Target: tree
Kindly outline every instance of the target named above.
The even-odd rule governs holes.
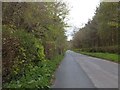
[[[73,46],[76,48],[94,48],[95,50],[93,51],[97,50],[99,50],[95,48],[102,48],[100,49],[104,48],[103,49],[102,51],[106,51],[106,48],[108,48],[107,51],[111,51],[109,52],[115,51],[117,47],[115,46],[118,46],[117,40],[118,40],[118,11],[119,11],[118,8],[118,4],[117,2],[105,3],[107,2],[102,2],[101,4],[100,2],[100,6],[96,9],[96,11],[95,15],[92,20],[89,20],[87,24],[86,24],[84,28],[82,28],[74,35],[73,42]]]
[[[6,25],[6,24],[12,26],[10,27],[15,27],[19,29],[21,28],[22,29],[29,33],[31,33],[37,38],[41,40],[46,52],[48,42],[55,44],[56,45],[51,45],[53,49],[61,47],[60,44],[56,44],[59,42],[65,42],[66,39],[64,33],[65,32],[64,28],[66,27],[66,22],[65,24],[64,20],[68,13],[68,9],[66,8],[66,4],[62,2],[45,2],[33,3],[19,2],[13,3],[7,2],[9,3],[3,3],[3,24]],[[54,55],[53,53],[49,52],[50,53]],[[58,49],[56,49],[58,51],[59,53]]]

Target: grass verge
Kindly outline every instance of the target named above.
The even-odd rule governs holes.
[[[120,62],[118,61],[118,57],[120,57],[120,55],[116,54],[108,53],[94,52],[79,52],[82,54],[95,57],[104,59],[109,60],[114,62],[118,62],[116,63]]]
[[[52,60],[45,60],[42,62],[41,62],[39,66],[37,66],[31,67],[30,71],[26,71],[25,75],[18,80],[11,81],[10,83],[5,83],[3,86],[3,88],[48,88],[50,87],[52,83],[53,75],[56,69],[63,58],[63,55],[57,55],[59,56],[55,56]],[[42,67],[41,65],[42,63]]]

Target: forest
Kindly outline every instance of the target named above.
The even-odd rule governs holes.
[[[74,33],[73,40],[71,41],[72,43],[72,48],[76,49],[76,50],[78,49],[79,51],[92,52],[97,52],[110,53],[114,53],[118,54],[119,53],[120,55],[118,44],[119,46],[119,38],[120,40],[119,36],[120,32],[119,31],[120,21],[119,12],[120,14],[119,3],[117,2],[111,2],[107,3],[105,2],[101,2],[99,6],[100,7],[97,7],[95,14],[92,19],[93,20],[89,20],[87,24],[82,28],[80,28],[80,30],[78,32]]]
[[[2,76],[3,88],[41,88],[46,87],[46,88],[50,87],[53,77],[54,79],[53,74],[64,54],[66,47],[66,39],[65,32],[64,28],[68,26],[67,25],[64,21],[69,11],[67,8],[66,4],[62,2],[10,2],[3,2],[2,5],[2,34],[2,62]]]

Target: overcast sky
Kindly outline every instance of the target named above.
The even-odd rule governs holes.
[[[78,27],[79,28],[83,27],[88,21],[88,20],[93,18],[91,17],[93,17],[97,6],[99,5],[100,1],[101,0],[62,0],[68,3],[66,4],[68,5],[70,9],[69,16],[68,15],[69,20],[66,22],[72,27],[68,28],[67,29],[67,33],[66,33],[68,37],[68,41],[69,40],[73,37],[71,35],[73,32],[75,26],[77,28],[75,29],[76,31]]]

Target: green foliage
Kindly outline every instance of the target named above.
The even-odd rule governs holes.
[[[56,53],[59,53],[61,50],[62,52],[65,47],[65,45],[61,45],[56,43],[60,42],[64,44],[64,43],[66,40],[66,38],[64,34],[65,30],[63,29],[66,27],[66,23],[64,21],[68,13],[68,9],[66,8],[66,4],[62,2],[48,2],[50,3],[43,2],[31,3],[21,2],[23,3],[17,2],[13,3],[9,2],[5,2],[2,7],[3,15],[3,25],[11,25],[16,26],[17,29],[18,27],[18,31],[21,27],[24,31],[31,33],[41,40],[45,50],[45,54],[47,54],[46,50],[47,51],[49,50],[47,50],[49,46],[48,44],[47,46],[48,42],[53,42],[55,44],[54,47],[50,47],[52,48],[50,49]],[[47,57],[45,58],[52,58],[52,55],[49,57],[49,55],[44,55]],[[59,48],[60,50],[60,51],[57,49],[55,48]],[[55,55],[53,52],[52,54]]]
[[[85,51],[90,52],[103,52],[114,53],[118,53],[119,51],[118,50],[118,46],[106,46],[104,47],[98,47],[86,48],[81,48],[80,51],[84,51],[83,52]],[[78,50],[79,50],[79,49],[78,48]]]
[[[81,50],[86,51],[90,51],[97,52],[95,51],[102,52],[119,53],[118,46],[118,32],[119,34],[118,29],[118,14],[119,10],[118,7],[118,3],[116,2],[112,2],[108,3],[104,2],[101,2],[99,6],[96,10],[95,16],[94,16],[92,20],[89,20],[87,24],[77,32],[74,35],[72,43],[73,44],[73,48],[83,49]]]
[[[24,32],[26,31],[21,30],[17,31],[19,30],[13,30],[13,29],[6,26],[3,26],[3,67],[5,71],[8,67],[6,67],[6,65],[10,66],[8,71],[7,71],[4,73],[3,74],[4,77],[3,80],[7,78],[9,79],[7,80],[14,79],[15,79],[25,74],[25,69],[29,69],[32,66],[37,66],[40,61],[41,63],[42,59],[43,61],[45,56],[44,54],[44,50],[42,45],[40,41],[37,39],[31,34]],[[10,53],[14,53],[15,55],[10,58],[12,59],[8,58],[10,57],[9,54],[13,55]],[[14,40],[19,40],[16,42],[11,42]],[[8,42],[9,38],[11,43]],[[14,43],[13,45],[15,46],[11,46],[12,43]],[[18,44],[17,47],[14,45]],[[8,75],[6,74],[9,73]],[[10,38],[9,36],[10,34]],[[12,49],[14,50],[11,50]]]
[[[5,84],[5,87],[42,87],[47,86],[50,81],[51,78],[48,76],[51,75],[52,70],[56,68],[54,63],[57,63],[57,58],[56,61],[52,60],[54,56],[58,56],[59,54],[63,55],[66,45],[65,43],[66,39],[65,35],[64,35],[66,24],[64,21],[68,13],[68,9],[66,8],[66,4],[61,2],[48,2],[50,3],[44,2],[35,3],[31,2],[5,2],[3,3],[2,4],[2,12],[3,20],[2,18],[3,30],[3,59],[3,82],[8,84]],[[44,60],[46,59],[50,59],[52,61]],[[39,75],[41,75],[39,81],[38,79]]]
[[[19,44],[19,40],[12,35],[14,30],[9,27],[10,28],[6,27],[3,26],[3,30],[2,35],[3,33],[2,42],[2,70],[3,70],[2,74],[3,78],[2,76],[3,80],[3,82],[8,81],[10,80],[14,72],[13,69],[13,65],[16,60],[15,59],[18,54],[19,50],[18,52]]]
[[[64,56],[60,55],[55,57],[52,59],[52,63],[50,60],[46,60],[42,61],[43,62],[37,66],[34,66],[29,69],[31,70],[27,70],[27,71],[24,76],[20,78],[20,79],[16,81],[14,80],[9,83],[7,83],[2,87],[7,88],[43,88],[47,87],[45,88],[50,88],[50,87],[52,83],[51,78],[53,79],[53,74],[59,63],[62,59],[63,57]],[[43,66],[41,67],[40,67],[42,63]]]
[[[87,55],[100,58],[110,60],[110,61],[119,62],[118,60],[118,56],[120,56],[120,55],[116,54],[107,53],[103,53],[97,52],[98,53],[94,52],[81,52],[79,53]]]
[[[23,55],[19,57],[23,57],[23,60],[32,60],[29,62],[33,61],[31,62],[36,62],[37,65],[37,62],[44,60],[44,50],[42,44],[41,46],[41,41],[40,40],[35,38],[34,35],[24,32],[26,31],[20,30],[18,31],[17,31],[14,33],[17,38],[19,38],[21,46],[20,49],[19,49],[22,54]]]

